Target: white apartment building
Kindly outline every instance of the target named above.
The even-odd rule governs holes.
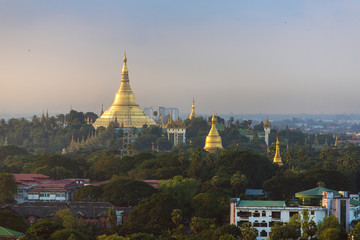
[[[267,239],[271,230],[271,226],[276,222],[288,222],[293,215],[297,214],[301,215],[302,209],[308,209],[310,214],[310,218],[317,223],[323,220],[326,215],[326,208],[322,207],[287,207],[284,201],[275,201],[253,200],[241,200],[238,198],[232,198],[230,202],[230,223],[235,225],[240,226],[245,223],[249,223],[258,230],[258,240],[263,240]]]

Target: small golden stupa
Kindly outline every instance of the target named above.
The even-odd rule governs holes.
[[[133,92],[130,87],[128,73],[126,52],[123,59],[123,64],[121,82],[120,87],[117,93],[116,93],[114,101],[107,111],[106,111],[93,123],[93,127],[96,129],[101,126],[106,128],[110,122],[114,122],[116,121],[124,127],[132,127],[141,128],[145,125],[153,125],[157,124],[153,120],[148,117],[135,101],[135,96]]]
[[[268,116],[264,124],[264,128],[271,128],[271,125],[269,121]]]
[[[279,164],[277,165],[281,166],[283,165],[282,160],[280,154],[279,141],[279,137],[277,134],[276,149],[276,150],[273,162],[275,164]]]
[[[216,149],[223,149],[222,142],[221,138],[218,132],[215,123],[216,125],[216,119],[214,114],[213,113],[212,120],[212,126],[210,131],[207,137],[206,138],[205,145],[204,149],[209,152],[214,153],[218,150]]]
[[[196,118],[195,107],[194,100],[193,98],[192,105],[192,109],[191,113],[188,118],[191,120],[191,119]]]

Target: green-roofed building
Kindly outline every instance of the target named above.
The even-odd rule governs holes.
[[[308,209],[311,217],[316,223],[323,220],[326,215],[326,208],[322,207],[306,206],[308,207],[296,206],[297,207],[290,206],[286,206],[285,201],[252,200],[242,200],[238,198],[231,198],[230,201],[230,223],[239,226],[249,223],[258,230],[259,236],[255,239],[260,240],[266,240],[268,236],[274,223],[279,222],[289,222],[291,217],[297,214],[302,214],[303,209]]]
[[[19,239],[17,238],[21,236],[24,235],[23,233],[19,232],[3,227],[0,226],[0,239]]]
[[[322,206],[323,194],[324,190],[326,192],[333,192],[335,197],[339,197],[340,195],[337,191],[333,190],[323,187],[319,187],[311,189],[305,191],[299,192],[295,194],[295,197],[299,199],[299,204],[305,206]]]

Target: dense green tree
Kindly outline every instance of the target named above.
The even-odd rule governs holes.
[[[245,240],[255,240],[257,238],[258,234],[258,230],[250,225],[249,223],[244,223],[246,224],[243,224],[240,228],[242,235],[244,239]]]
[[[52,218],[53,221],[58,223],[62,225],[64,228],[71,229],[78,229],[81,227],[77,219],[74,214],[69,210],[71,209],[64,209],[57,211]]]
[[[58,223],[51,221],[47,220],[43,220],[33,224],[26,232],[27,238],[30,240],[45,240],[50,239],[51,233],[52,235],[55,231],[63,229],[62,225]]]
[[[12,211],[8,210],[1,210],[0,213],[0,226],[4,227],[20,232],[25,233],[28,227],[28,225],[24,218],[16,213]]]
[[[14,196],[17,190],[17,186],[15,182],[15,179],[13,175],[9,173],[0,173],[0,204],[5,203],[11,203],[15,201]]]
[[[331,240],[335,240],[346,239],[346,233],[343,227],[339,222],[339,221],[335,216],[331,215],[330,216],[326,216],[322,221],[318,223],[318,227],[317,236],[322,240],[326,240],[330,239]]]
[[[66,229],[57,230],[51,234],[49,239],[54,240],[68,240],[72,238],[78,240],[88,240],[89,238],[88,236],[83,233],[80,232],[73,229],[66,228]]]
[[[118,177],[113,177],[109,183],[103,186],[103,194],[102,201],[107,201],[117,206],[134,206],[138,204],[138,202],[147,197],[151,196],[152,194],[157,192],[157,190],[145,183],[140,181]]]
[[[171,217],[171,212],[172,214],[173,209],[176,209],[176,201],[169,195],[165,193],[156,193],[140,202],[136,208],[130,213],[128,221],[129,223],[141,225],[141,224],[151,226],[157,225],[163,229],[172,228],[174,227]]]
[[[352,228],[348,234],[348,240],[360,240],[360,222],[359,222],[355,225],[356,226]]]
[[[211,225],[215,226],[215,219],[213,218],[194,217],[192,217],[190,222],[190,226],[193,232],[197,234],[205,230],[209,229]]]
[[[160,190],[170,195],[177,201],[178,205],[179,206],[184,207],[188,205],[190,205],[192,198],[194,197],[198,190],[198,183],[195,179],[189,178],[184,178],[181,176],[176,176],[172,178],[174,179],[170,179],[166,181],[162,181],[160,185]]]
[[[81,187],[80,189],[76,190],[73,197],[73,201],[77,201],[94,202],[98,202],[102,200],[103,188],[100,186],[95,186],[89,185],[87,186]]]

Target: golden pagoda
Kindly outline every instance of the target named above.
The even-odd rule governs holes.
[[[204,149],[209,152],[214,153],[218,150],[216,149],[223,149],[222,142],[221,138],[218,132],[215,123],[216,125],[216,119],[214,114],[213,113],[212,122],[212,126],[210,131],[207,137],[206,138],[205,145]]]
[[[275,164],[279,164],[277,165],[281,166],[283,165],[282,160],[280,154],[279,141],[279,137],[277,134],[276,149],[276,150],[273,162]]]
[[[264,128],[271,128],[271,125],[269,121],[268,116],[264,124]]]
[[[195,107],[194,100],[193,98],[192,105],[192,110],[190,116],[189,114],[189,119],[191,119],[196,118]]]
[[[122,123],[124,127],[131,127],[142,128],[144,124],[149,125],[155,125],[154,120],[150,119],[139,106],[136,102],[134,94],[130,87],[128,73],[126,52],[123,59],[123,64],[121,82],[120,87],[118,91],[115,96],[113,104],[93,123],[93,127],[96,129],[99,127],[107,127],[110,122],[115,122],[115,120]]]

